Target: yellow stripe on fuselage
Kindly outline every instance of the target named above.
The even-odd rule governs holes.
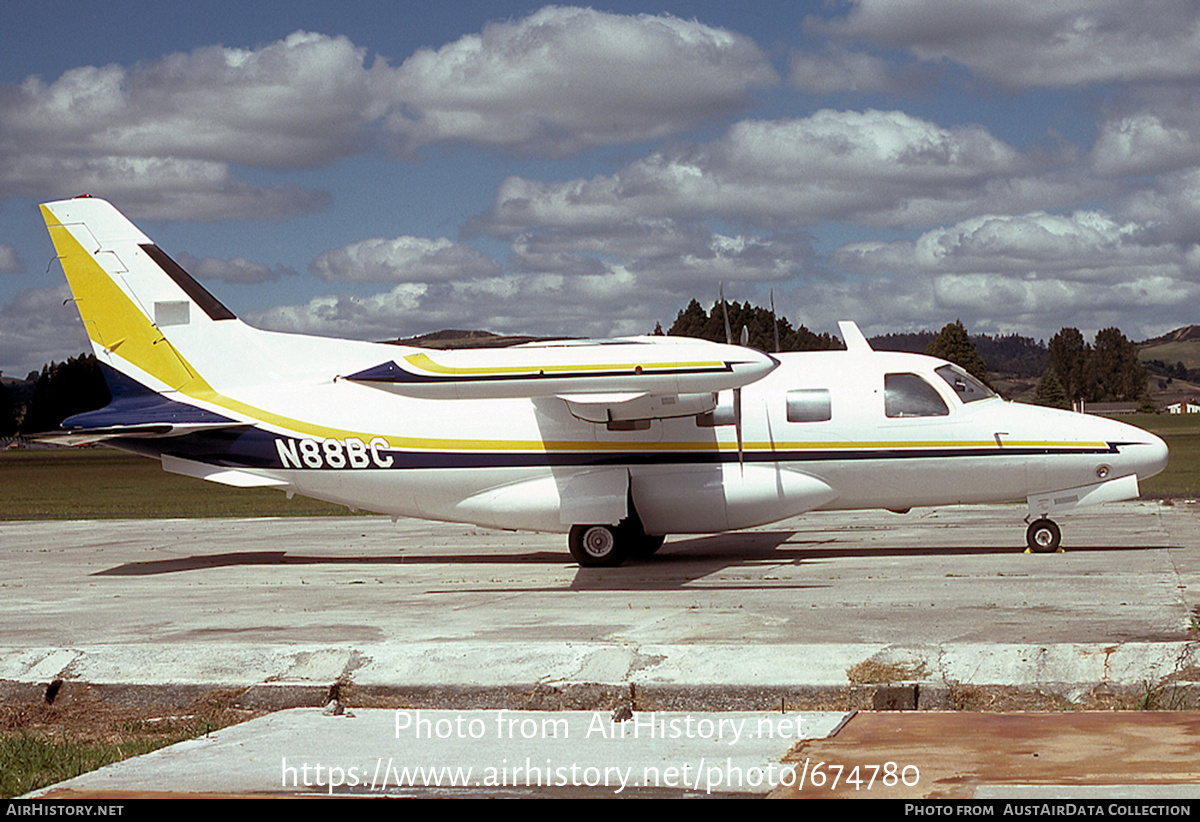
[[[608,372],[625,370],[633,373],[636,368],[646,371],[725,368],[725,363],[718,361],[652,363],[635,364],[625,363],[616,364],[612,363],[589,364],[544,365],[453,367],[435,362],[428,354],[420,353],[404,357],[405,362],[426,372],[448,376],[470,377],[523,374],[538,376],[542,374],[561,374],[577,372]]]

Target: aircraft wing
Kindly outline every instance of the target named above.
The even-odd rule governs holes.
[[[716,393],[756,382],[778,366],[778,360],[754,349],[686,338],[644,337],[609,341],[569,341],[528,345],[505,349],[415,350],[360,372],[339,377],[396,394],[433,399],[530,398],[557,397],[565,401],[575,416],[592,422],[677,417],[713,411]]]

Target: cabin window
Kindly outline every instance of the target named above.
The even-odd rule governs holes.
[[[936,373],[955,390],[957,396],[964,404],[997,396],[994,392],[971,375],[957,366],[953,365],[946,365],[936,369]]]
[[[827,421],[831,419],[831,401],[829,389],[813,389],[811,390],[798,390],[788,391],[786,395],[786,401],[787,421],[792,422],[816,422]]]
[[[949,409],[945,402],[933,387],[917,374],[885,374],[885,413],[887,417],[894,418],[944,416],[949,414]]]

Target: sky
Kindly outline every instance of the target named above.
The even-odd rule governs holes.
[[[817,2],[598,2],[586,7],[508,2],[121,2],[0,0],[0,372],[14,377],[89,349],[36,204],[86,193],[109,200],[247,323],[272,330],[379,340],[454,328],[521,334],[610,337],[667,329],[691,299],[774,302],[779,312],[819,333],[849,318],[870,334],[933,329],[960,319],[971,332],[1048,338],[1064,326],[1094,332],[1115,325],[1136,341],[1200,320],[1200,4],[1187,0],[836,0]]]

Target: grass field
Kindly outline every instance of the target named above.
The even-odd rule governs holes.
[[[1200,345],[1195,339],[1185,341],[1173,341],[1140,348],[1138,352],[1139,359],[1143,361],[1158,360],[1172,366],[1178,362],[1182,362],[1186,368],[1191,369],[1200,368]]]
[[[10,450],[0,453],[0,519],[61,519],[290,516],[347,515],[346,507],[295,496],[290,502],[282,492],[269,489],[240,489],[164,472],[159,461],[105,448]]]
[[[0,519],[46,519],[299,516],[347,515],[347,508],[298,496],[289,501],[280,491],[268,489],[239,489],[164,472],[159,462],[106,448],[9,450],[0,453]],[[1119,418],[1162,436],[1170,449],[1170,462],[1163,473],[1140,483],[1144,496],[1200,497],[1200,415],[1140,415]]]
[[[1140,414],[1118,417],[1121,421],[1136,425],[1152,432],[1163,438],[1169,447],[1170,457],[1167,468],[1159,475],[1140,482],[1140,486],[1143,496],[1200,497],[1200,414],[1188,415],[1167,415]]]

